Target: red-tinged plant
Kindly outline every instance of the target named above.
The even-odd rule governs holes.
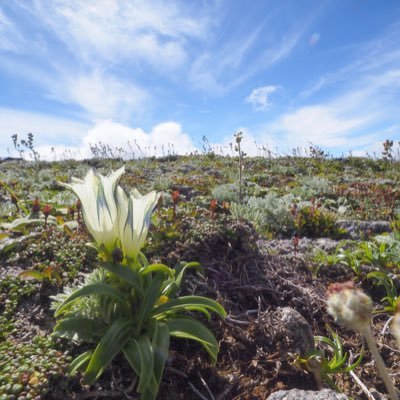
[[[171,196],[173,203],[173,213],[172,217],[174,221],[176,217],[176,206],[177,204],[180,200],[180,194],[178,190],[174,191],[172,191]]]
[[[33,202],[32,207],[31,209],[32,213],[36,213],[40,212],[40,203],[37,197]]]
[[[78,199],[75,204],[77,212],[77,222],[80,223],[81,219],[81,210],[82,206],[81,205],[81,201]]]
[[[12,204],[14,204],[17,209],[17,211],[19,211],[18,200],[16,196],[14,195],[16,194],[11,193],[11,200]]]
[[[68,208],[68,214],[72,217],[70,218],[74,219],[75,212],[76,210],[74,205],[73,205],[69,207]]]
[[[299,240],[300,240],[298,236],[296,236],[298,235],[294,236],[292,240],[294,248],[294,254],[296,255],[298,250]]]
[[[47,204],[43,207],[42,211],[44,215],[45,219],[45,231],[47,228],[47,221],[49,216],[51,212],[53,207],[51,205]]]
[[[210,203],[210,209],[213,220],[215,217],[215,215],[217,207],[218,204],[216,199],[212,199]]]

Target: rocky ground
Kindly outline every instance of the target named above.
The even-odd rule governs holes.
[[[220,165],[213,160],[194,165],[176,160],[143,165],[140,174],[134,164],[123,185],[149,187],[154,178],[168,176],[168,184],[159,180],[158,185],[167,193],[176,189],[181,195],[176,221],[171,219],[171,202],[166,198],[163,206],[156,212],[154,229],[151,233],[147,250],[148,257],[171,265],[180,260],[201,262],[205,274],[188,274],[181,293],[207,296],[219,301],[226,309],[228,316],[224,322],[216,318],[206,323],[215,334],[221,346],[217,366],[211,367],[206,353],[193,342],[173,340],[158,399],[229,399],[360,399],[381,398],[386,391],[368,351],[354,373],[336,373],[331,376],[334,386],[330,388],[328,382],[320,382],[295,360],[314,348],[314,336],[321,335],[331,337],[331,328],[339,334],[344,350],[353,362],[361,352],[362,341],[359,335],[335,324],[326,309],[326,290],[329,284],[351,280],[371,296],[376,307],[371,325],[381,353],[396,385],[400,388],[400,351],[396,346],[387,323],[392,314],[384,310],[381,301],[385,294],[384,289],[340,262],[319,261],[314,257],[319,250],[333,255],[340,244],[349,249],[380,234],[392,235],[396,233],[395,217],[389,217],[382,208],[389,204],[390,199],[380,205],[380,212],[370,211],[369,218],[365,219],[366,208],[349,215],[337,215],[329,232],[337,230],[338,234],[324,237],[321,230],[308,236],[295,229],[292,233],[263,230],[253,221],[233,218],[229,209],[210,210],[209,201],[214,197],[211,188],[229,181]],[[82,385],[80,375],[69,377],[68,366],[71,359],[82,352],[82,348],[65,340],[50,340],[54,320],[49,297],[61,291],[62,287],[77,281],[96,264],[96,255],[84,246],[89,238],[82,225],[74,235],[53,225],[45,228],[40,224],[13,231],[3,226],[0,236],[0,316],[0,399],[135,399],[137,379],[123,357],[116,358],[98,382],[91,386]],[[36,181],[28,185],[12,181],[20,175],[28,180],[29,170],[10,173],[14,163],[0,169],[3,208],[13,206],[12,194],[17,195],[19,207],[30,207],[36,193],[52,191],[52,196],[60,190],[53,187],[53,178],[67,180],[76,173],[77,167],[66,174],[60,166],[46,166],[52,176],[45,188]],[[367,182],[355,172],[351,183],[336,182],[338,193],[352,193],[348,197],[354,201],[362,195],[372,197],[360,184],[350,186],[355,182]],[[279,177],[286,181],[281,188],[294,187],[295,177],[281,172],[274,174],[267,172],[258,181],[258,187],[266,189],[272,188]],[[29,270],[45,271],[52,264],[60,275],[60,279],[20,279],[20,273]],[[390,187],[393,193],[399,192],[398,179],[393,171],[389,184],[379,181],[386,173],[370,173],[371,188]],[[9,224],[24,212],[13,209],[12,214],[3,212],[2,221]],[[396,289],[399,285],[397,264],[388,266]],[[322,200],[338,196],[331,193],[317,196]],[[62,198],[56,214],[68,219],[62,212]],[[393,211],[399,206],[399,196],[393,200]],[[374,268],[363,262],[359,270]],[[333,354],[325,347],[325,354],[328,360]],[[265,172],[272,168],[269,164],[262,167]],[[174,179],[173,170],[181,173]],[[330,176],[326,165],[325,177]],[[208,179],[203,177],[208,168]],[[248,167],[248,177],[253,171]]]

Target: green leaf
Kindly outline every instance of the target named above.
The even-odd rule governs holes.
[[[141,374],[141,360],[140,355],[137,344],[134,340],[130,339],[123,349],[123,354],[138,377],[140,378]],[[154,376],[154,372],[152,372],[150,381],[148,386],[146,390],[142,393],[141,400],[148,399],[155,399],[158,391],[158,385]]]
[[[103,336],[105,332],[107,327],[103,323],[99,321],[87,318],[81,317],[72,317],[63,319],[57,322],[53,330],[53,334],[59,337],[67,338],[71,340],[75,340],[87,342],[94,342]]]
[[[132,340],[136,344],[137,350],[139,354],[141,366],[140,371],[140,376],[139,383],[137,389],[138,393],[144,393],[148,387],[150,382],[153,375],[153,368],[154,362],[152,345],[148,337],[144,335],[137,340]]]
[[[171,277],[175,276],[174,275],[174,270],[163,264],[151,264],[150,266],[144,267],[140,270],[140,273],[144,276],[149,274],[153,272],[162,272],[166,274]]]
[[[10,223],[2,223],[1,226],[5,229],[9,230],[18,231],[24,228],[28,225],[39,224],[45,224],[45,219],[43,218],[33,218],[30,216],[23,218],[18,218],[14,220]],[[56,225],[56,222],[54,218],[55,217],[51,218],[50,217],[49,215],[47,222],[48,225],[53,224],[51,225]]]
[[[125,345],[122,350],[125,357],[136,374],[138,376],[140,376],[141,367],[139,354],[137,350],[137,346],[135,342],[131,339]]]
[[[13,250],[17,245],[21,245],[26,240],[40,236],[40,232],[34,232],[20,237],[14,238],[6,238],[1,240],[0,243],[0,254],[6,254]]]
[[[55,317],[60,316],[64,310],[65,310],[77,300],[82,297],[86,297],[92,295],[103,295],[112,298],[121,304],[126,314],[130,315],[130,310],[127,303],[125,299],[120,292],[116,289],[106,284],[102,283],[94,284],[87,285],[78,290],[74,292],[60,305],[55,312]]]
[[[137,291],[141,298],[143,294],[142,282],[139,274],[128,267],[120,264],[108,263],[107,262],[101,264],[103,268],[115,274],[124,281],[132,285]]]
[[[72,374],[76,371],[81,368],[85,368],[89,362],[93,354],[93,350],[88,350],[77,357],[73,360],[70,366],[71,369],[70,372]]]
[[[85,372],[85,383],[91,384],[101,375],[112,360],[123,348],[128,341],[132,333],[133,328],[131,319],[124,318],[120,318],[113,323],[107,331],[97,346]]]
[[[163,292],[163,294],[164,294],[171,298],[174,298],[181,285],[184,274],[188,268],[194,268],[198,270],[198,271],[202,271],[202,268],[199,263],[195,262],[185,263],[186,262],[181,262],[176,266],[175,267],[175,279],[168,284]]]
[[[161,381],[164,369],[168,356],[169,352],[170,338],[169,329],[167,325],[161,322],[157,322],[154,334],[152,341],[153,352],[154,358],[154,374],[157,386],[156,391],[157,393]]]
[[[79,223],[75,220],[71,220],[73,221],[68,221],[64,223],[63,222],[62,228],[67,235],[69,236],[73,236],[73,231],[79,228]]]
[[[19,276],[17,277],[24,278],[31,278],[36,279],[42,281],[46,278],[46,275],[43,273],[39,271],[31,270],[25,270],[27,271],[23,271],[17,275]]]
[[[154,306],[154,305],[160,296],[160,289],[165,277],[161,275],[156,275],[152,280],[149,288],[146,290],[143,302],[140,306],[137,325],[137,328],[139,335],[144,321],[149,317],[150,313]]]
[[[198,296],[182,296],[184,297],[177,298],[170,300],[165,303],[160,305],[154,309],[151,313],[151,317],[160,317],[164,314],[169,313],[176,313],[180,312],[185,311],[195,310],[204,312],[203,309],[206,311],[205,314],[208,315],[207,309],[208,310],[215,312],[222,318],[226,318],[226,312],[222,306],[217,302],[206,297]]]
[[[203,346],[210,356],[211,357],[212,365],[215,365],[217,360],[217,355],[219,350],[218,343],[214,335],[205,325],[198,321],[190,317],[186,316],[179,316],[167,321],[167,323],[169,330],[170,336],[181,338],[191,339],[196,341],[203,345]]]

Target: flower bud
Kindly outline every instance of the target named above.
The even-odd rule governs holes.
[[[40,210],[40,203],[37,197],[33,202],[32,207],[32,213],[38,213]]]
[[[47,204],[43,207],[42,211],[46,218],[49,216],[52,209],[52,206]]]
[[[180,199],[180,195],[179,191],[175,190],[177,191],[172,191],[171,196],[174,204],[178,203],[178,202]]]
[[[210,203],[210,209],[212,212],[216,212],[215,211],[217,207],[217,203],[218,204],[216,199],[212,199]]]

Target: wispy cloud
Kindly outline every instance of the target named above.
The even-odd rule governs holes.
[[[352,60],[335,69],[335,70],[324,73],[315,81],[311,83],[302,91],[301,96],[306,97],[312,96],[325,88],[332,89],[334,84],[337,88],[338,85],[353,86],[362,79],[374,75],[378,75],[391,69],[399,68],[400,62],[400,50],[398,46],[398,39],[400,36],[400,23],[395,23],[387,28],[380,36],[356,46],[352,45],[334,49],[329,49],[329,53],[335,53],[338,60],[343,59],[348,59]]]
[[[92,73],[79,75],[73,77],[66,75],[60,85],[55,85],[51,87],[49,96],[53,97],[60,101],[77,105],[87,112],[88,118],[93,120],[104,119],[115,119],[121,121],[127,121],[133,115],[138,115],[142,113],[146,104],[149,100],[150,96],[147,91],[129,82],[118,79],[108,75],[99,70],[94,70]]]
[[[348,88],[325,102],[316,102],[312,105],[298,107],[277,117],[274,122],[265,124],[259,132],[268,132],[278,140],[280,149],[286,149],[299,146],[306,147],[311,143],[330,149],[346,149],[371,148],[384,139],[384,130],[381,123],[391,126],[396,122],[396,108],[399,100],[400,76],[400,69],[386,71],[380,75],[365,76],[361,77],[354,83],[355,87]],[[393,129],[386,133],[393,136]],[[385,107],[381,104],[391,104]]]
[[[254,109],[257,111],[265,111],[269,109],[271,105],[270,95],[278,90],[278,86],[268,85],[270,86],[265,86],[254,89],[251,93],[245,100],[246,102],[252,104]]]
[[[191,41],[200,42],[208,36],[210,20],[206,7],[182,2],[165,2],[157,0],[151,2],[114,0],[98,0],[96,4],[74,0],[58,0],[51,2],[43,0],[34,0],[27,2],[17,0],[8,7],[9,15],[18,13],[23,17],[20,21],[8,18],[0,9],[0,49],[16,51],[26,55],[31,53],[33,38],[37,41],[41,37],[51,38],[41,47],[36,43],[37,51],[33,58],[10,59],[4,52],[0,57],[5,60],[0,68],[42,87],[42,93],[46,98],[80,107],[87,119],[110,118],[123,122],[141,113],[150,105],[150,90],[135,82],[151,79],[151,74],[157,74],[173,80],[174,71],[178,71],[188,63]],[[29,24],[23,24],[23,20],[29,20]]]
[[[0,50],[10,51],[15,53],[19,53],[23,40],[17,28],[13,22],[5,15],[0,7]]]
[[[76,0],[59,0],[51,2],[36,0],[31,10],[34,15],[41,20],[70,51],[75,57],[88,64],[96,64],[100,62],[108,62],[114,64],[126,60],[133,62],[146,62],[152,65],[172,68],[182,65],[186,58],[185,40],[189,38],[200,39],[206,35],[207,29],[207,19],[201,16],[201,12],[196,13],[196,18],[190,14],[190,8],[160,1],[145,2],[141,1],[122,1],[100,0],[93,3]]]
[[[195,88],[200,90],[209,94],[219,95],[224,94],[241,84],[246,80],[258,72],[271,66],[279,62],[288,56],[295,47],[301,35],[300,33],[295,33],[287,35],[277,42],[279,44],[272,44],[255,56],[257,39],[262,31],[262,27],[258,27],[244,39],[237,38],[228,43],[216,51],[203,53],[198,56],[193,63],[191,68],[189,77],[192,84]]]
[[[284,31],[281,31],[281,21],[285,6],[270,6],[262,22],[255,26],[252,20],[247,20],[244,15],[235,30],[235,34],[221,41],[218,29],[224,32],[224,25],[228,18],[225,14],[214,25],[214,32],[205,50],[201,51],[192,64],[189,75],[190,81],[195,88],[211,95],[224,95],[255,75],[265,71],[288,58],[294,51],[312,23],[323,10],[323,5],[319,5],[305,18],[288,21]]]

